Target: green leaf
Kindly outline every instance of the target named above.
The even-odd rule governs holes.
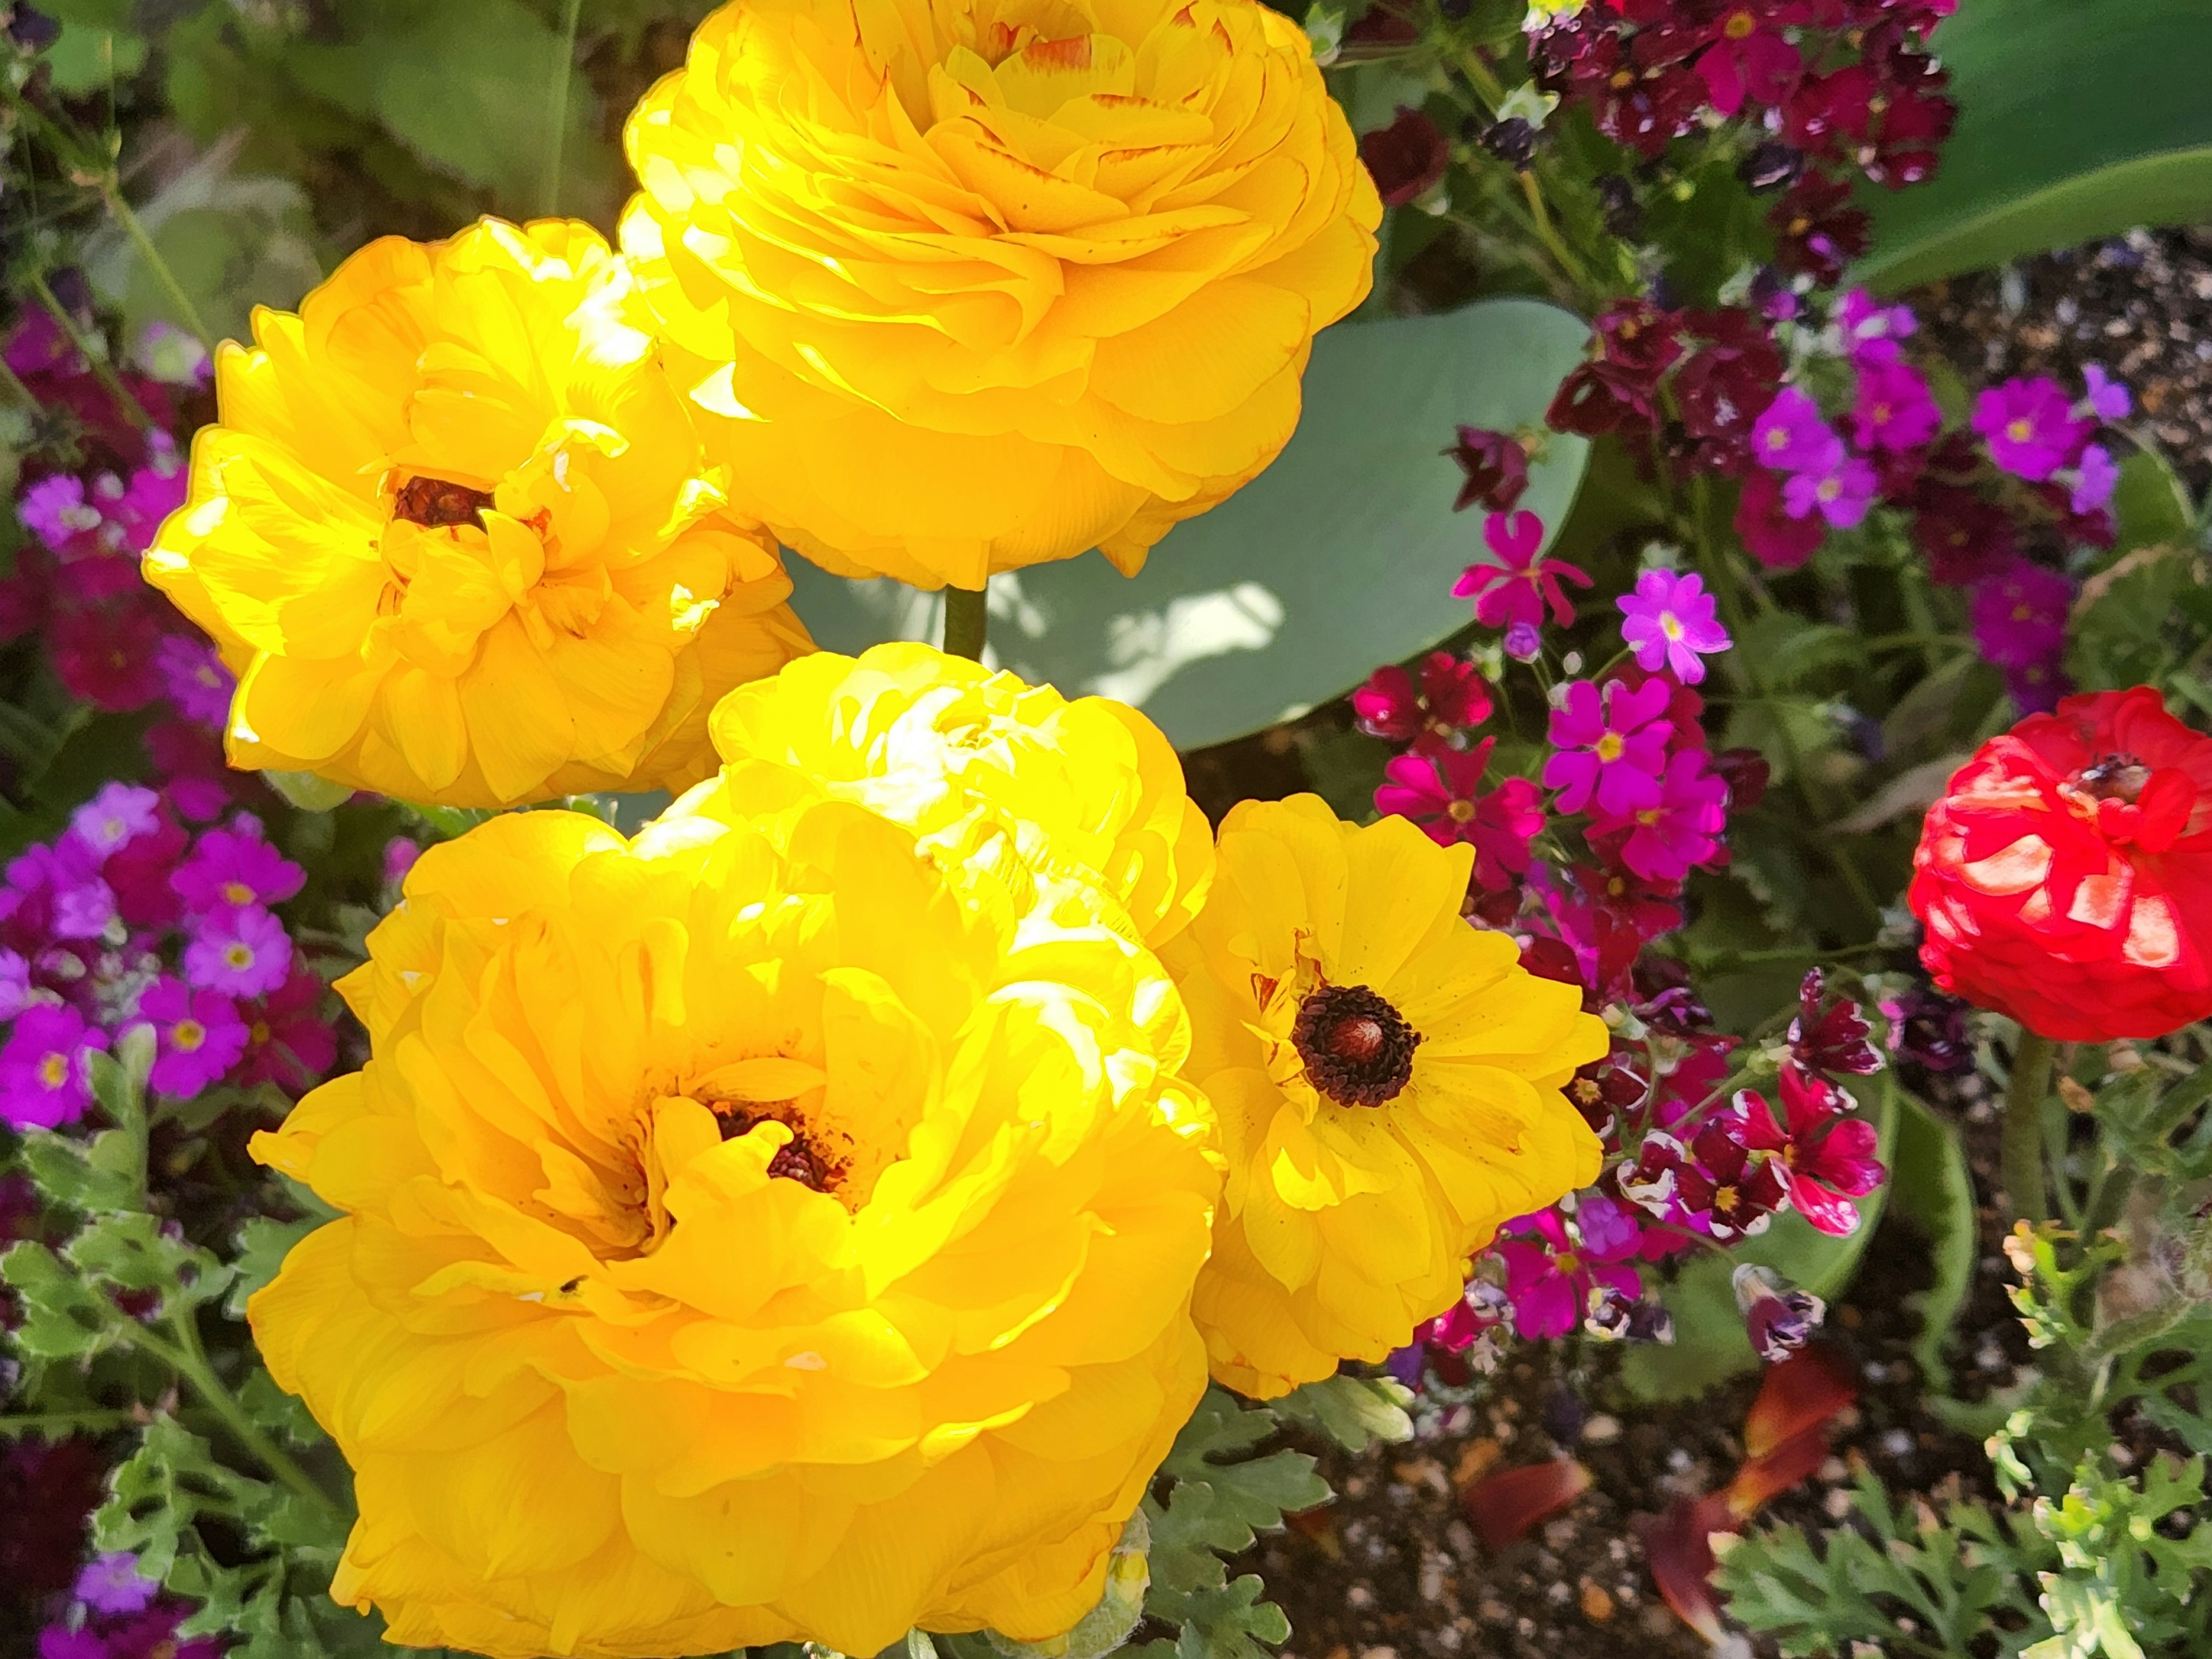
[[[230,1292],[225,1305],[225,1313],[234,1320],[244,1320],[247,1299],[275,1279],[287,1255],[301,1240],[323,1224],[325,1218],[311,1216],[288,1224],[264,1217],[250,1218],[239,1230]]]
[[[218,1297],[228,1285],[233,1270],[210,1252],[173,1233],[159,1218],[145,1212],[128,1211],[95,1216],[63,1249],[67,1262],[88,1279],[127,1291],[149,1292],[158,1297],[163,1317]]]
[[[1346,1451],[1359,1455],[1376,1443],[1401,1443],[1412,1439],[1413,1426],[1407,1408],[1413,1401],[1412,1393],[1394,1379],[1340,1374],[1302,1387],[1271,1403],[1277,1416],[1285,1422],[1326,1437]]]
[[[62,24],[61,34],[40,60],[50,67],[55,91],[73,95],[104,89],[134,75],[145,61],[146,42],[132,26],[133,0],[49,0],[40,8]]]
[[[0,1256],[0,1279],[13,1291],[23,1321],[9,1336],[9,1346],[27,1358],[82,1361],[115,1344],[118,1336],[118,1317],[112,1305],[82,1281],[49,1248],[36,1242],[21,1242]]]
[[[1888,291],[2107,236],[2138,225],[2196,224],[2212,201],[2212,103],[2203,96],[2203,65],[2212,59],[2212,11],[2199,0],[2002,0],[1965,5],[1936,30],[1931,44],[1948,70],[1960,117],[1933,179],[1905,191],[1874,192],[1873,247],[1854,276]]]
[[[1732,1247],[1727,1255],[1700,1249],[1666,1289],[1664,1299],[1675,1323],[1673,1344],[1636,1346],[1624,1355],[1620,1377],[1632,1394],[1649,1401],[1692,1397],[1757,1364],[1730,1282],[1735,1266],[1749,1261],[1770,1267],[1793,1284],[1826,1300],[1832,1300],[1848,1285],[1881,1218],[1887,1185],[1857,1201],[1862,1220],[1854,1233],[1840,1238],[1818,1231],[1795,1212],[1777,1216],[1765,1233]],[[1886,1071],[1854,1085],[1864,1113],[1877,1127],[1878,1154],[1886,1163],[1893,1160],[1899,1116],[1899,1090]]]
[[[1467,564],[1486,559],[1481,512],[1453,513],[1459,470],[1441,454],[1461,422],[1508,431],[1538,427],[1557,383],[1581,360],[1589,330],[1570,313],[1530,300],[1500,298],[1443,315],[1341,325],[1319,336],[1304,384],[1304,415],[1288,447],[1273,466],[1223,505],[1177,527],[1155,548],[1139,575],[1126,580],[1095,554],[1001,575],[991,582],[991,660],[1070,695],[1105,694],[1140,707],[1182,749],[1224,741],[1285,720],[1352,688],[1379,664],[1402,660],[1441,641],[1468,619],[1448,590]],[[886,638],[937,639],[941,601],[893,581],[849,582],[793,558],[794,605],[825,648],[854,653]],[[1587,452],[1583,439],[1552,434],[1522,504],[1556,529],[1573,500]]]
[[[1911,1222],[1928,1239],[1935,1278],[1929,1288],[1914,1298],[1923,1323],[1911,1352],[1931,1391],[1948,1392],[1949,1375],[1943,1356],[1953,1323],[1970,1293],[1978,1251],[1974,1189],[1962,1142],[1955,1127],[1936,1114],[1917,1097],[1899,1090],[1900,1106],[1889,1200],[1898,1215]]]
[[[2191,538],[2196,514],[2186,486],[2162,453],[2154,449],[2137,449],[2121,462],[2112,507],[2118,533],[2114,550],[2121,554],[2154,544],[2185,544]]]
[[[88,1141],[37,1129],[24,1133],[21,1152],[23,1169],[50,1202],[84,1213],[124,1208],[137,1198],[137,1157],[135,1138],[121,1129],[103,1131]]]
[[[304,812],[326,812],[350,800],[356,792],[350,787],[331,781],[309,772],[265,770],[261,775],[272,788],[290,805]]]

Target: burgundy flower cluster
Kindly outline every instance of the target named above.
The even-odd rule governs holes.
[[[1743,118],[1768,136],[1747,157],[1741,173],[1753,189],[1784,189],[1770,216],[1783,269],[1832,283],[1865,246],[1866,216],[1850,206],[1850,173],[1896,188],[1930,177],[1957,112],[1944,91],[1948,77],[1923,47],[1928,30],[1955,8],[1955,0],[1594,0],[1553,19],[1530,38],[1530,63],[1539,86],[1587,110],[1600,132],[1650,161],[1715,117]]]
[[[27,309],[0,354],[39,404],[49,428],[40,458],[26,461],[15,508],[29,537],[18,552],[14,573],[0,581],[0,643],[36,632],[41,636],[64,685],[73,696],[109,711],[134,711],[165,698],[181,716],[222,728],[234,681],[209,644],[139,577],[139,557],[167,515],[185,499],[185,462],[173,433],[185,428],[177,403],[205,379],[204,353],[175,385],[124,368],[114,376],[136,408],[125,408],[46,312]],[[43,455],[72,453],[73,465],[60,468]]]
[[[218,823],[231,799],[216,778],[184,776],[167,780],[162,792],[113,781],[74,813],[68,830],[52,843],[33,845],[8,866],[0,891],[0,1120],[13,1127],[54,1128],[77,1121],[91,1103],[88,1057],[133,1027],[150,1027],[156,1044],[150,1087],[173,1098],[189,1098],[214,1085],[270,1083],[296,1095],[313,1085],[336,1059],[336,1033],[323,1016],[324,983],[301,959],[276,908],[301,892],[306,873],[265,840],[260,822],[241,811]]]
[[[2067,688],[2058,665],[2075,585],[2061,570],[2027,556],[2027,546],[2109,547],[2116,536],[2110,508],[2119,471],[2099,430],[2131,412],[2130,392],[2092,364],[2078,398],[2047,376],[2011,380],[1979,393],[1968,425],[1950,428],[1926,379],[1904,354],[1917,323],[1909,307],[1881,305],[1855,289],[1835,304],[1816,356],[1826,404],[1803,384],[1783,386],[1755,418],[1735,526],[1747,548],[1769,568],[1794,568],[1811,556],[1830,531],[1856,528],[1878,507],[1907,517],[1937,584],[1966,589],[1972,635],[1983,656],[2003,672],[2011,696],[2024,713],[2049,709]]]
[[[1632,450],[1646,465],[1662,459],[1683,471],[1741,477],[1752,471],[1752,428],[1783,386],[1786,364],[1767,315],[1747,307],[1668,309],[1639,299],[1620,302],[1595,319],[1592,358],[1569,374],[1555,395],[1546,417],[1552,428],[1592,437],[1610,432],[1640,441]]]

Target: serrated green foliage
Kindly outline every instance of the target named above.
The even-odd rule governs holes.
[[[78,1278],[52,1249],[40,1242],[18,1242],[0,1256],[0,1280],[12,1291],[21,1321],[8,1339],[14,1350],[32,1359],[82,1363],[117,1344],[119,1336],[112,1306]]]
[[[1954,1322],[1969,1295],[1978,1253],[1978,1226],[1972,1177],[1958,1130],[1916,1097],[1899,1091],[1901,1109],[1889,1199],[1890,1206],[1927,1238],[1934,1275],[1929,1289],[1913,1298],[1921,1324],[1911,1351],[1923,1376],[1937,1391],[1948,1391],[1948,1372],[1943,1354]]]
[[[1414,1428],[1407,1409],[1414,1396],[1402,1385],[1389,1376],[1370,1377],[1340,1374],[1305,1385],[1272,1403],[1272,1408],[1282,1422],[1325,1437],[1353,1455],[1364,1454],[1376,1443],[1401,1443],[1411,1440]]]

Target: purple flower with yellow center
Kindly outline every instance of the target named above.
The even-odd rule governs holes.
[[[70,833],[97,863],[118,852],[139,836],[153,833],[159,826],[160,796],[149,788],[112,781],[71,815]]]
[[[243,1057],[250,1032],[230,998],[213,990],[195,990],[176,977],[164,976],[143,994],[138,1006],[139,1021],[152,1027],[156,1039],[156,1057],[149,1079],[156,1091],[188,1100],[225,1075]]]
[[[281,922],[267,910],[252,906],[217,912],[204,918],[197,935],[185,951],[184,965],[187,980],[193,985],[240,997],[260,996],[284,983],[292,959],[292,945]]]
[[[1769,471],[1821,475],[1832,471],[1843,459],[1843,441],[1826,421],[1816,402],[1799,387],[1785,386],[1753,424],[1751,445],[1754,458]]]
[[[1541,780],[1545,787],[1559,791],[1557,807],[1564,812],[1580,812],[1595,799],[1600,811],[1618,817],[1655,805],[1660,800],[1659,775],[1666,765],[1667,744],[1674,727],[1666,715],[1674,689],[1668,682],[1655,679],[1632,690],[1615,680],[1601,688],[1589,681],[1574,681],[1565,688],[1563,703],[1551,714],[1548,738],[1555,750],[1546,763]]]
[[[1975,585],[1969,606],[1973,642],[1984,659],[2004,670],[2018,670],[2053,661],[2063,650],[2066,617],[2074,599],[2074,584],[2060,573],[2017,559],[1998,574]]]
[[[1873,501],[1879,482],[1873,466],[1859,457],[1839,454],[1835,466],[1825,473],[1799,472],[1784,482],[1784,507],[1791,518],[1804,519],[1816,511],[1826,523],[1835,528],[1852,528],[1863,521]]]
[[[305,870],[285,857],[264,839],[260,823],[250,816],[240,814],[229,829],[209,831],[201,837],[191,857],[172,874],[170,884],[195,915],[210,915],[222,909],[273,905],[295,896],[305,884]]]
[[[1973,428],[1985,439],[1992,459],[2002,469],[2030,483],[2045,482],[2071,460],[2090,429],[2088,423],[2075,417],[2069,399],[2057,382],[2047,376],[2011,380],[1978,394],[1972,418]]]
[[[1639,667],[1650,673],[1666,667],[1686,685],[1700,683],[1706,674],[1702,655],[1728,650],[1733,642],[1717,619],[1716,598],[1705,590],[1700,575],[1654,568],[1639,575],[1633,592],[1619,597],[1617,603],[1623,614],[1622,635]]]
[[[80,1118],[91,1099],[88,1057],[107,1045],[106,1033],[88,1026],[73,1006],[43,1004],[29,1007],[19,1017],[4,1046],[0,1046],[0,1117],[18,1130],[28,1127],[54,1128]]]
[[[236,680],[213,647],[204,641],[179,635],[165,635],[156,651],[156,663],[168,699],[185,717],[222,731],[227,724]]]
[[[1942,416],[1923,377],[1911,367],[1900,362],[1868,367],[1861,371],[1851,417],[1856,441],[1862,449],[1882,449],[1899,453],[1922,447],[1930,441],[1941,429]]]

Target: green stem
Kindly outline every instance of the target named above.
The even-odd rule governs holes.
[[[177,320],[197,337],[211,358],[218,343],[123,194],[117,176],[111,171],[100,179],[100,190],[112,216],[131,240],[177,310]]]
[[[980,661],[986,640],[988,623],[987,592],[981,588],[971,590],[948,585],[944,590],[945,604],[942,647],[946,653]]]
[[[53,293],[42,273],[33,272],[27,278],[27,283],[129,421],[142,430],[153,430],[156,423],[115,373],[104,351],[86,336]]]
[[[1597,295],[1599,289],[1577,257],[1571,251],[1556,230],[1540,189],[1533,171],[1521,171],[1517,177],[1539,239],[1571,281],[1585,295]]]
[[[171,1316],[166,1326],[176,1340],[170,1344],[142,1331],[132,1340],[171,1365],[240,1443],[278,1481],[340,1524],[347,1519],[343,1510],[319,1484],[271,1439],[216,1374],[189,1313]]]
[[[35,414],[42,408],[39,400],[3,358],[0,358],[0,385],[3,385],[15,398]]]
[[[538,195],[540,212],[549,217],[558,214],[570,85],[574,75],[574,59],[582,0],[565,0],[559,53],[548,101],[551,131],[545,145],[545,159],[541,176]]]
[[[2051,1086],[2057,1043],[2023,1028],[2013,1060],[2002,1131],[2001,1170],[2002,1185],[2015,1218],[2038,1224],[2048,1218],[2043,1139],[2043,1108]]]

